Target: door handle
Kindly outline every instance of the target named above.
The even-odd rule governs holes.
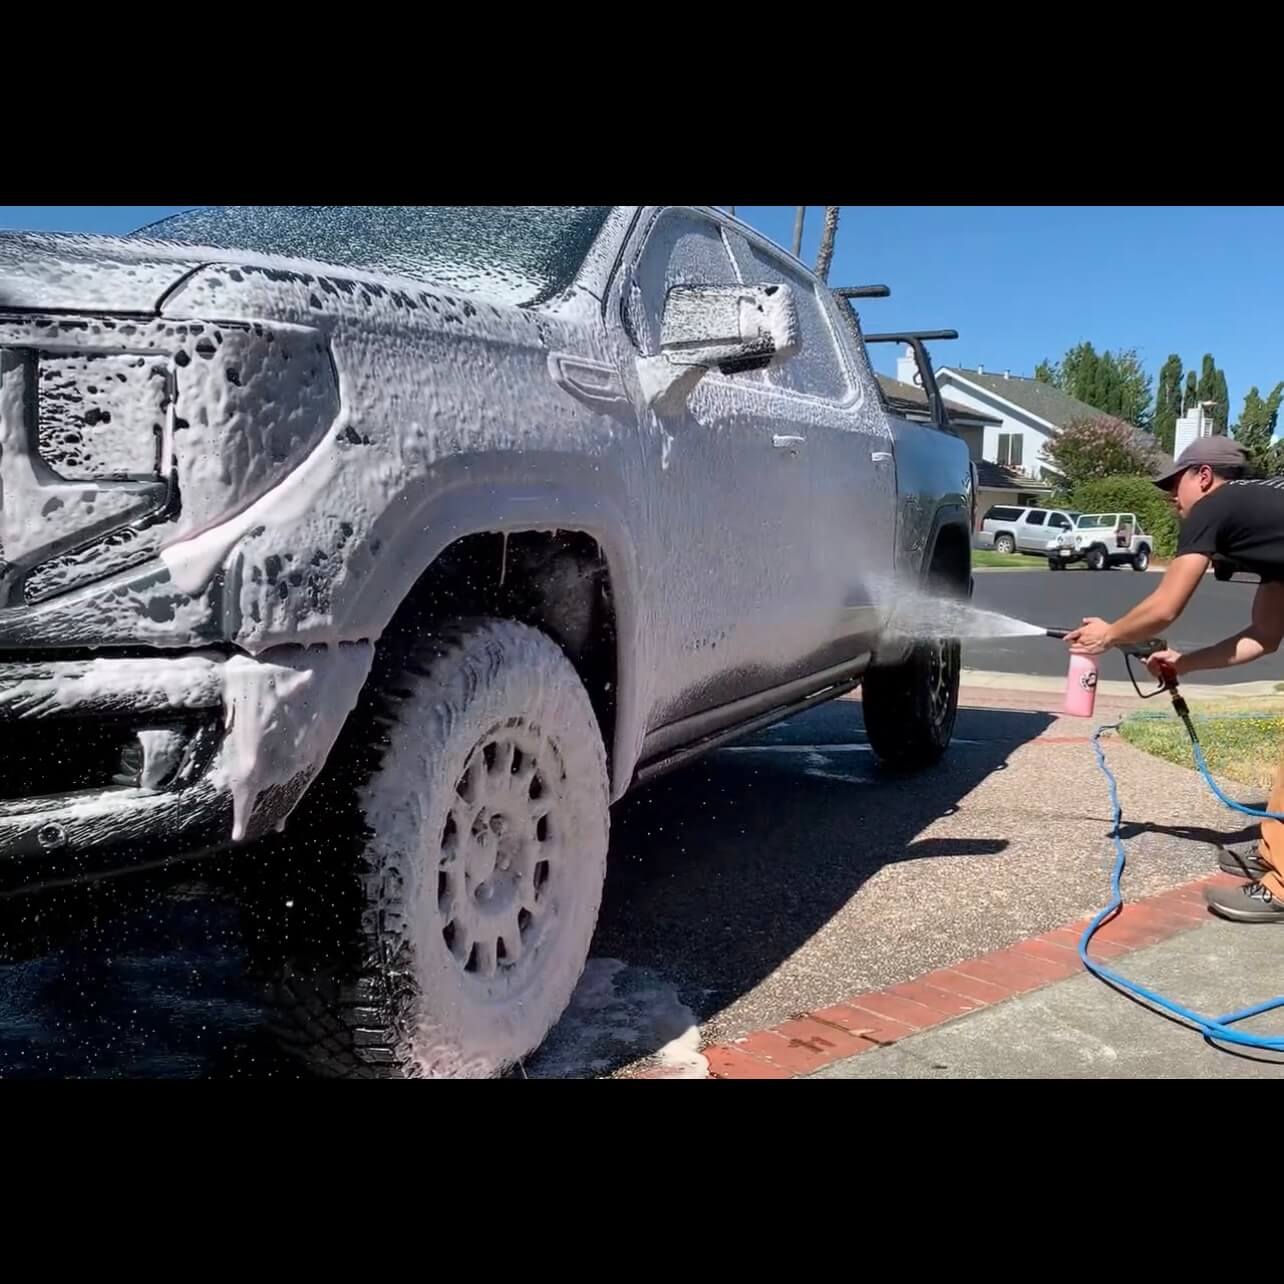
[[[797,454],[800,448],[805,444],[806,438],[802,436],[773,434],[772,443],[774,448],[787,451],[793,454]]]
[[[881,464],[889,462],[893,459],[893,453],[888,451],[875,451],[871,453],[871,460],[877,464]]]

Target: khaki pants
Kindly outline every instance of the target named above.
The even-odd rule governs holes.
[[[1261,823],[1261,833],[1258,850],[1262,858],[1272,869],[1260,880],[1276,899],[1284,900],[1284,823],[1273,820],[1266,820]],[[1273,788],[1266,810],[1278,814],[1284,814],[1284,756],[1277,767]]]

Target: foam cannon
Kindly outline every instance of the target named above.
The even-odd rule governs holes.
[[[1098,682],[1098,657],[1080,654],[1071,654],[1063,708],[1069,716],[1090,717],[1093,713]],[[1130,680],[1139,697],[1145,699],[1167,692],[1172,696],[1174,707],[1179,714],[1184,716],[1185,702],[1179,693],[1176,673],[1167,666],[1161,671],[1158,688],[1144,693],[1138,684],[1132,665],[1133,659],[1145,660],[1156,653],[1167,649],[1166,639],[1157,638],[1121,646]],[[1073,629],[1046,629],[1046,636],[1063,641]]]

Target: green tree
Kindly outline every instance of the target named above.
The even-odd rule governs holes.
[[[1036,371],[1036,379],[1052,384],[1066,393],[1104,413],[1140,426],[1148,425],[1150,416],[1151,382],[1135,349],[1097,352],[1091,343],[1083,342],[1068,350],[1059,363],[1042,362]]]
[[[1214,413],[1215,425],[1215,431],[1220,434],[1224,434],[1228,431],[1230,410],[1228,389],[1223,369],[1219,367],[1216,372],[1215,393],[1216,409]]]
[[[1217,391],[1217,370],[1212,354],[1206,353],[1202,359],[1200,376],[1197,387],[1197,395],[1200,402],[1216,401]]]
[[[1175,422],[1181,411],[1181,389],[1183,369],[1181,358],[1176,354],[1170,354],[1161,368],[1155,393],[1155,404],[1151,422],[1151,427],[1157,443],[1163,451],[1169,454],[1173,451],[1175,432]]]
[[[1106,407],[1109,411],[1140,427],[1149,427],[1151,418],[1152,381],[1145,371],[1136,349],[1124,349],[1113,357],[1118,384],[1114,407]]]
[[[1199,399],[1197,387],[1197,377],[1194,369],[1187,372],[1182,405],[1183,414],[1194,408]]]
[[[1152,477],[1155,464],[1155,447],[1153,437],[1118,418],[1108,415],[1071,421],[1055,434],[1043,450],[1044,472],[1062,493],[1073,493],[1075,487],[1088,480],[1121,475]]]
[[[1225,431],[1229,418],[1228,396],[1224,373],[1216,364],[1211,354],[1206,353],[1202,360],[1201,372],[1197,387],[1197,395],[1200,402],[1214,402],[1211,414],[1214,422],[1214,431],[1220,433]]]
[[[1239,420],[1233,430],[1234,439],[1243,447],[1253,467],[1264,473],[1273,473],[1273,455],[1280,453],[1273,451],[1273,439],[1277,426],[1281,402],[1284,398],[1284,381],[1274,387],[1265,399],[1261,396],[1257,387],[1253,386],[1246,396]]]

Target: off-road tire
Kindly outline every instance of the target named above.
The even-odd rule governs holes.
[[[936,764],[948,748],[956,722],[961,668],[961,645],[957,638],[917,641],[905,661],[887,667],[875,665],[866,673],[861,683],[864,723],[869,742],[880,763],[891,771],[912,771]],[[944,596],[966,599],[967,588],[935,568],[928,578],[930,589]]]
[[[1150,562],[1150,549],[1142,544],[1132,559],[1131,564],[1134,570],[1140,572],[1144,572],[1148,569]]]
[[[1085,564],[1089,570],[1096,571],[1107,569],[1108,565],[1108,556],[1105,550],[1100,546],[1094,546],[1087,551],[1085,558]]]
[[[609,788],[605,751],[590,698],[574,668],[554,641],[534,628],[506,620],[473,619],[447,625],[382,657],[314,792],[320,796],[292,840],[313,847],[312,858],[343,864],[345,839],[357,839],[351,878],[338,868],[334,881],[341,891],[320,892],[320,900],[354,900],[350,941],[318,946],[283,967],[271,989],[272,1027],[281,1045],[326,1077],[496,1077],[536,1049],[568,1005],[588,957],[604,884],[609,824]]]
[[[871,745],[880,763],[891,770],[904,771],[921,769],[937,763],[949,745],[956,722],[961,664],[961,648],[958,639],[943,639],[916,643],[907,661],[895,666],[872,668],[861,683],[865,728]]]

